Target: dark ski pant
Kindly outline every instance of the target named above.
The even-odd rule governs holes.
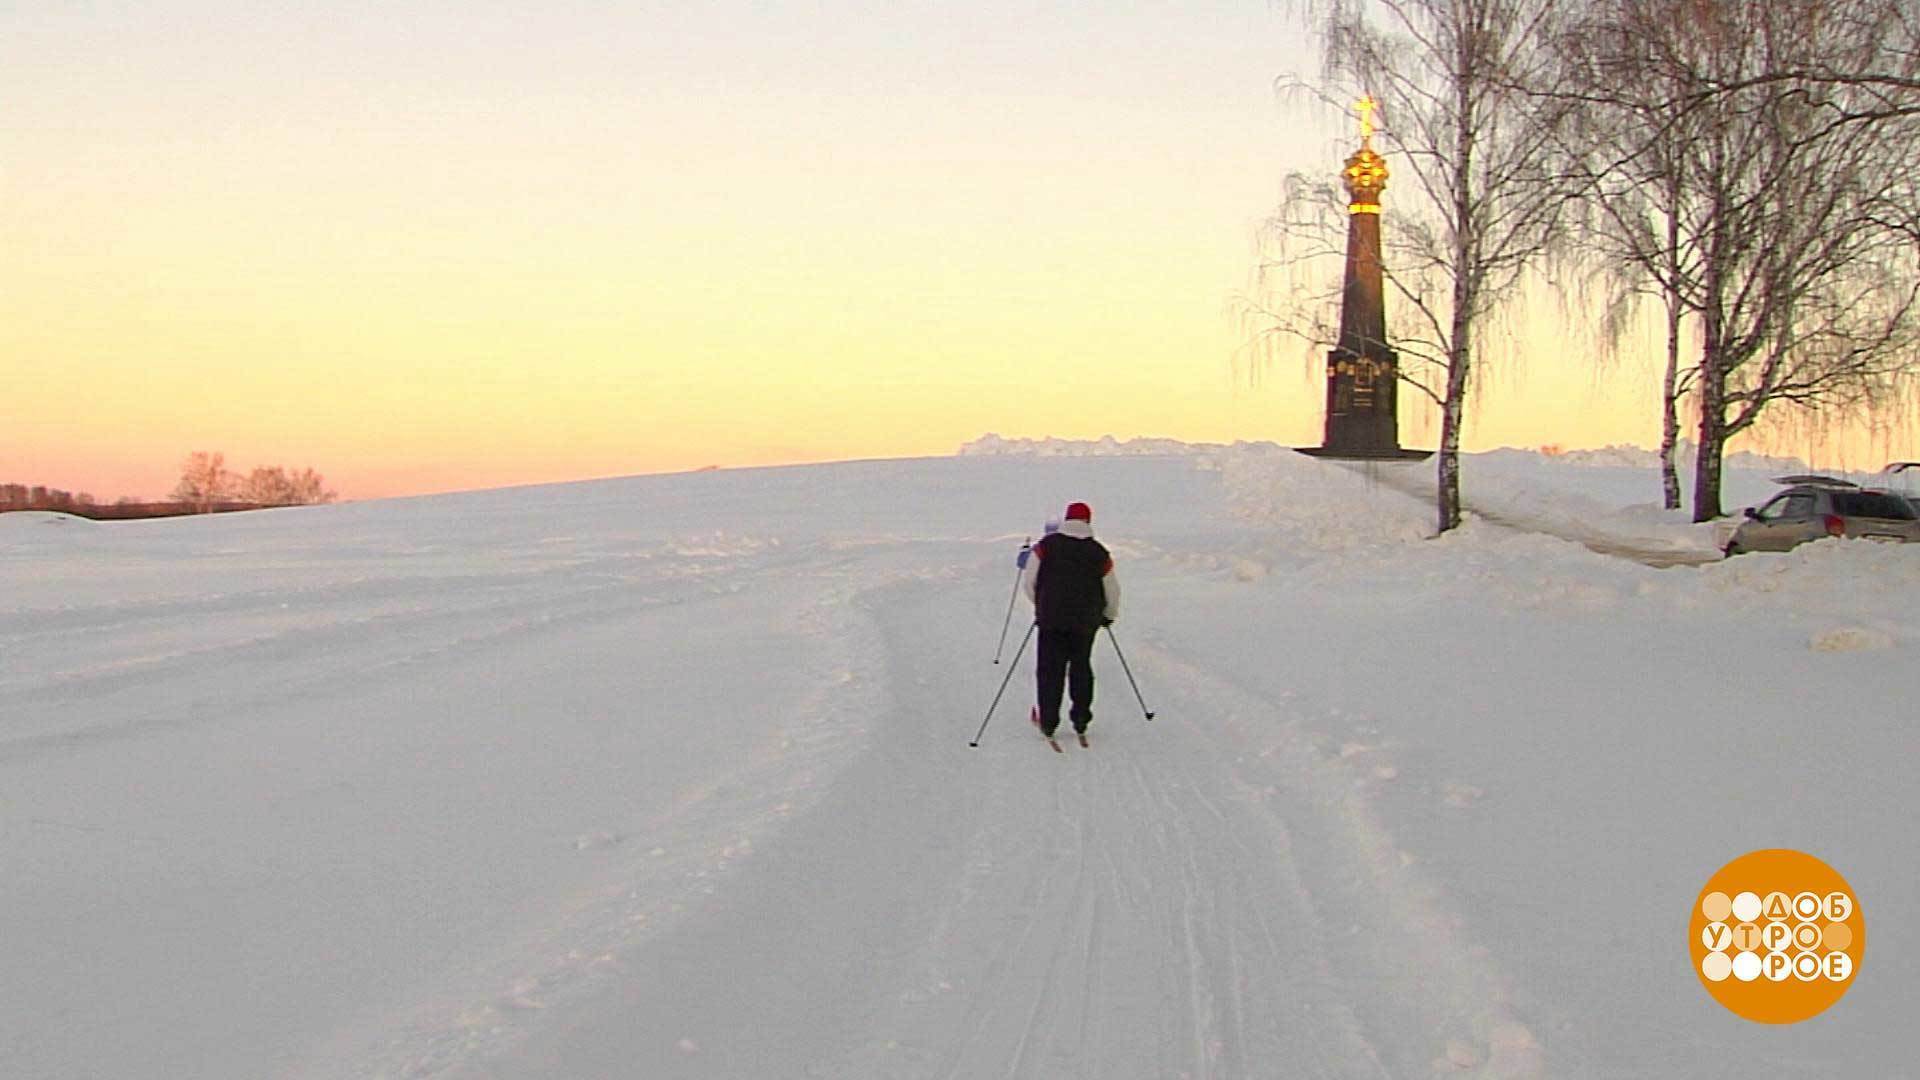
[[[1092,718],[1091,707],[1094,689],[1091,654],[1098,629],[1047,629],[1038,629],[1037,676],[1038,703],[1041,731],[1050,738],[1059,726],[1063,688],[1069,692],[1071,701],[1069,716],[1076,731],[1085,731]]]

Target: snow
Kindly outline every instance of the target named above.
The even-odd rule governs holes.
[[[699,473],[187,519],[98,524],[40,514],[0,514],[0,1076],[15,1077],[1608,1077],[1889,1076],[1906,1074],[1920,931],[1914,712],[1920,548],[1840,541],[1661,570],[1511,525],[1711,557],[1713,531],[1655,509],[1659,482],[1642,461],[1499,452],[1465,462],[1469,524],[1431,539],[1430,464],[1343,466],[1268,447],[989,440],[952,458]],[[1697,891],[1720,865],[1763,846],[1807,850],[1848,876],[1872,933],[1855,987],[1823,1016],[1786,1028],[1748,1024],[1711,1001],[1689,969],[1686,923]],[[992,664],[1021,540],[1073,499],[1089,501],[1128,590],[1117,634],[1153,720],[1102,642],[1093,749],[1049,753],[1024,723],[1032,654]],[[1731,471],[1728,508],[1765,497],[1777,462]],[[977,750],[968,746],[1002,677],[1013,681]]]

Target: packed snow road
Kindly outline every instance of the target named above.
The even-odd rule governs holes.
[[[1425,954],[1446,975],[1418,976],[1346,939],[1358,904],[1395,919],[1372,893],[1384,842],[1344,813],[1345,801],[1310,749],[1284,738],[1256,753],[1236,737],[1232,717],[1268,719],[1275,709],[1148,647],[1142,662],[1164,695],[1163,719],[1145,722],[1108,654],[1094,749],[1051,754],[1024,719],[1024,694],[998,716],[977,751],[963,706],[984,700],[998,672],[984,661],[980,618],[954,618],[952,586],[913,582],[864,594],[884,645],[877,675],[891,690],[871,747],[767,853],[740,869],[696,928],[634,958],[620,983],[512,1052],[460,1076],[1237,1077],[1268,1075],[1283,1061],[1288,1075],[1386,1077],[1427,1070],[1430,1056],[1408,1061],[1397,1025],[1473,1031],[1491,994],[1471,958]],[[1504,1029],[1508,1055],[1530,1051],[1523,1027]],[[1152,576],[1135,567],[1148,596]]]
[[[110,528],[13,515],[0,527],[0,1075],[42,1078],[973,1078],[1897,1075],[1898,973],[1919,962],[1911,832],[1858,826],[1911,816],[1913,739],[1901,670],[1920,634],[1901,591],[1920,583],[1904,552],[1827,547],[1700,570],[1656,571],[1498,530],[1428,541],[1425,505],[1299,456],[1253,450],[1142,457],[969,458],[663,477]],[[1876,921],[1861,984],[1828,1018],[1758,1037],[1701,993],[1674,928],[1713,868],[1763,843],[1803,847],[1845,866]],[[1051,753],[1027,724],[1029,654],[977,749],[967,747],[1007,666],[991,664],[1021,538],[1070,499],[1089,501],[1127,589],[1118,634],[1156,719],[1149,722],[1103,637],[1092,749]],[[1846,726],[1806,725],[1808,701],[1846,700]],[[1701,640],[1714,642],[1714,679],[1699,679]],[[1600,947],[1568,948],[1582,926]]]

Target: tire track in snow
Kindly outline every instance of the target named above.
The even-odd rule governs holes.
[[[1720,550],[1685,547],[1636,537],[1611,534],[1601,529],[1583,528],[1571,520],[1543,514],[1529,514],[1513,508],[1491,508],[1473,497],[1472,492],[1461,492],[1461,507],[1491,524],[1517,532],[1534,533],[1578,544],[1597,554],[1629,560],[1656,569],[1703,565],[1723,560]],[[1434,495],[1431,480],[1409,474],[1406,470],[1382,463],[1342,464],[1371,483],[1378,483],[1416,498],[1429,499]]]
[[[292,585],[283,592],[261,589],[210,602],[222,612],[218,630],[249,626],[242,614],[266,623],[258,630],[224,638],[155,647],[136,655],[96,660],[81,670],[32,672],[0,693],[11,714],[0,732],[0,761],[219,720],[207,703],[217,703],[228,713],[293,697],[309,700],[362,692],[372,681],[423,665],[519,646],[530,638],[631,619],[652,610],[689,605],[740,593],[796,570],[832,581],[851,559],[795,549],[741,568],[724,586],[710,582],[705,567],[662,564],[651,577],[617,579],[567,563],[495,575],[461,577],[459,582],[484,588],[476,595],[421,597],[418,604],[367,615],[363,608],[286,610],[293,601],[360,599],[369,583],[356,581],[337,597],[332,588]],[[250,696],[234,694],[222,673],[236,664],[275,669]],[[15,651],[35,642],[50,646],[80,631],[66,625],[14,634],[6,643]],[[402,599],[420,578],[405,575],[395,581]],[[143,618],[115,607],[112,626]],[[155,605],[163,614],[177,611],[177,601]]]

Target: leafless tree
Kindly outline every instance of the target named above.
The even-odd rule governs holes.
[[[282,466],[254,468],[240,485],[238,495],[241,501],[263,506],[287,506],[308,505],[331,502],[336,498],[336,493],[326,489],[324,479],[309,467],[290,473]]]
[[[238,497],[241,501],[263,506],[280,506],[293,505],[290,482],[284,469],[280,467],[257,467],[251,471],[239,485]]]
[[[1768,84],[1797,83],[1818,87],[1846,86],[1856,92],[1849,99],[1830,102],[1832,119],[1844,122],[1868,122],[1912,116],[1920,112],[1920,10],[1909,0],[1845,0],[1822,7],[1818,24],[1832,40],[1846,40],[1851,46],[1835,53],[1819,54],[1810,49],[1757,73],[1744,73],[1729,77],[1716,76],[1709,80],[1708,92],[1737,91]]]
[[[1645,297],[1657,298],[1664,318],[1665,354],[1661,394],[1660,477],[1665,508],[1678,509],[1683,504],[1676,457],[1681,428],[1680,402],[1690,392],[1697,370],[1686,358],[1682,329],[1687,315],[1687,283],[1699,279],[1699,250],[1684,242],[1683,218],[1698,193],[1686,166],[1686,151],[1702,119],[1696,108],[1707,88],[1679,81],[1680,73],[1644,63],[1645,42],[1620,23],[1618,4],[1600,3],[1580,7],[1554,41],[1564,73],[1549,95],[1574,96],[1579,103],[1563,132],[1568,162],[1588,178],[1581,201],[1580,244],[1587,264],[1611,286],[1601,323],[1609,345],[1617,345]],[[1687,0],[1668,0],[1669,15],[1678,19]]]
[[[1380,104],[1379,138],[1398,186],[1385,197],[1385,270],[1405,378],[1439,405],[1441,422],[1436,501],[1441,532],[1460,523],[1459,448],[1480,342],[1525,275],[1560,233],[1578,176],[1560,162],[1561,126],[1573,110],[1569,100],[1532,92],[1553,75],[1548,39],[1557,29],[1567,0],[1330,0],[1301,5],[1323,30],[1326,78],[1344,91],[1369,93]],[[1296,181],[1271,233],[1289,260],[1337,249],[1313,237],[1328,230],[1325,191],[1308,181]],[[1320,337],[1324,328],[1295,309],[1248,307],[1275,319],[1268,331]]]
[[[182,474],[172,494],[173,500],[193,507],[200,513],[211,512],[215,504],[231,496],[235,486],[235,476],[225,468],[225,458],[222,452],[201,452],[191,453],[181,466]]]
[[[1721,465],[1726,443],[1779,404],[1825,413],[1878,411],[1910,395],[1920,298],[1920,266],[1916,266],[1914,180],[1920,153],[1920,90],[1901,85],[1915,58],[1888,46],[1887,22],[1904,8],[1895,0],[1609,0],[1589,7],[1590,18],[1574,38],[1591,83],[1577,136],[1587,139],[1588,163],[1608,159],[1592,205],[1607,256],[1655,286],[1667,304],[1669,335],[1668,439],[1676,429],[1673,401],[1688,385],[1677,347],[1682,316],[1696,330],[1700,354],[1690,367],[1699,423],[1693,485],[1694,520],[1720,516]]]
[[[290,494],[296,505],[313,505],[335,502],[338,493],[327,488],[322,476],[310,468],[303,468],[289,476]]]

